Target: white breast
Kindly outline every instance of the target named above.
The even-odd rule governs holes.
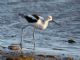
[[[41,30],[43,29],[43,22],[41,20],[37,20],[39,21],[35,24],[35,27]]]

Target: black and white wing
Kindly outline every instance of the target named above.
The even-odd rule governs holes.
[[[39,18],[36,14],[30,15],[19,14],[20,16],[24,18],[30,23],[36,23]]]

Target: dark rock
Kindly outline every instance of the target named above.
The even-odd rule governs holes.
[[[69,42],[67,43],[77,43],[72,39],[71,39],[67,41]]]
[[[37,59],[41,60],[45,60],[45,55],[37,55],[36,58]]]
[[[48,58],[52,60],[53,58],[53,60],[57,60],[57,57],[55,56],[47,55],[46,58]]]
[[[21,47],[17,44],[10,44],[12,45],[8,46],[8,49],[13,50],[19,50],[20,48]]]
[[[64,58],[62,59],[64,60],[75,60],[71,57],[66,57]]]

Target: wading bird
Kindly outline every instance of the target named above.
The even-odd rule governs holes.
[[[42,30],[45,30],[48,26],[49,22],[54,22],[58,25],[60,25],[54,21],[52,18],[52,16],[48,16],[48,18],[44,21],[41,19],[42,17],[35,14],[29,15],[19,14],[19,16],[24,17],[22,18],[26,18],[24,19],[29,23],[27,24],[34,27],[33,34],[33,40],[34,38],[34,34],[35,28]],[[35,42],[34,44],[34,49],[35,47]]]

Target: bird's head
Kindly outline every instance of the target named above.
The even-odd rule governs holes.
[[[51,21],[52,21],[52,16],[48,16],[48,20]]]
[[[62,25],[59,24],[55,21],[54,21],[52,16],[48,16],[48,19],[49,21],[54,23],[60,26]]]

